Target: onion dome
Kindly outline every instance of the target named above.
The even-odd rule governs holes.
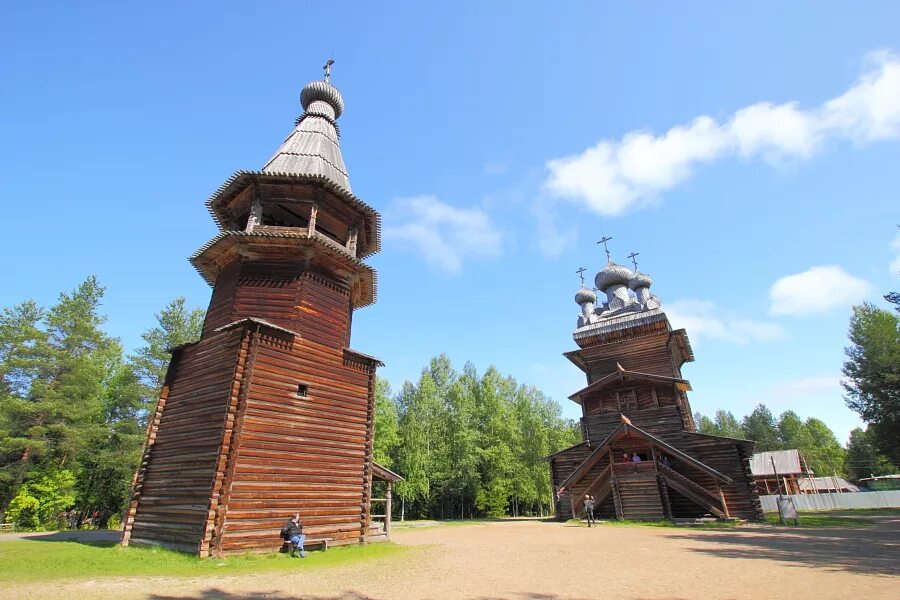
[[[652,280],[649,276],[645,274],[640,272],[636,272],[632,278],[628,281],[628,287],[633,290],[644,287],[646,288],[651,286]]]
[[[613,285],[627,285],[634,275],[632,271],[626,267],[617,264],[609,261],[609,264],[596,274],[595,279],[595,284],[597,288],[604,292]]]
[[[575,301],[579,306],[588,303],[595,303],[597,298],[595,293],[591,290],[583,286],[582,286],[580,290],[576,293],[575,297]]]
[[[293,130],[268,162],[263,167],[262,172],[304,176],[323,177],[347,191],[351,190],[348,173],[342,157],[336,120],[344,111],[344,103],[341,93],[328,80],[315,80],[306,84],[299,95],[304,112],[297,120]]]
[[[321,80],[314,80],[305,85],[301,92],[300,101],[305,112],[312,114],[319,114],[326,113],[323,115],[336,120],[340,117],[344,109],[344,102],[341,94],[337,88],[332,85],[329,81]],[[325,104],[330,107],[331,111],[319,104],[320,102]]]

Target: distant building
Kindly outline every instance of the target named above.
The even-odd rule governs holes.
[[[861,492],[859,487],[838,476],[830,477],[812,477],[799,480],[800,493],[836,493]]]
[[[812,477],[800,452],[796,449],[784,450],[755,453],[750,460],[750,465],[753,477],[761,494],[786,494],[790,495],[802,493],[799,481],[804,478]]]
[[[637,269],[633,271],[611,261],[596,274],[594,282],[606,301],[598,300],[598,294],[583,285],[574,298],[581,309],[574,336],[578,349],[565,354],[586,376],[587,386],[569,397],[581,407],[584,442],[550,456],[552,479],[557,495],[556,515],[561,519],[577,518],[583,511],[585,496],[593,496],[596,515],[606,518],[653,520],[700,517],[705,515],[760,520],[763,514],[747,462],[753,451],[753,441],[696,433],[687,394],[691,384],[681,376],[681,365],[694,359],[686,331],[672,328],[658,298],[650,292],[651,278]]]
[[[859,480],[859,484],[864,487],[869,491],[881,491],[900,490],[900,474],[893,474],[884,476],[864,478]]]

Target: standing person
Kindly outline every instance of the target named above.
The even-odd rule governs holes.
[[[295,558],[295,554],[299,549],[299,558],[305,558],[304,544],[305,536],[302,532],[302,525],[299,512],[293,515],[285,524],[281,530],[281,535],[284,540],[290,542],[291,546],[290,556]]]
[[[631,459],[633,463],[638,464],[636,463],[641,463],[642,461],[641,457],[638,455],[636,451],[633,454]]]
[[[629,463],[632,461],[626,451],[625,453],[623,453],[622,463],[624,464]]]
[[[594,508],[594,498],[591,496],[586,494],[584,498],[584,506],[589,528],[595,523],[593,512]]]

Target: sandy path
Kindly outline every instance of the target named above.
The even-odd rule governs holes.
[[[733,530],[699,530],[626,527],[575,527],[557,523],[524,521],[398,531],[394,540],[403,545],[428,546],[418,552],[351,565],[299,572],[198,579],[152,578],[110,579],[24,586],[0,591],[2,598],[149,598],[158,600],[222,598],[233,600],[264,598],[306,598],[320,600],[462,598],[527,600],[582,599],[792,598],[841,599],[860,596],[869,599],[900,597],[900,517],[877,517],[875,527],[796,530],[756,527]]]

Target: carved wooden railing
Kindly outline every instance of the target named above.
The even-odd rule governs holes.
[[[660,463],[658,467],[665,480],[668,485],[684,495],[689,499],[721,518],[726,518],[727,516],[722,498],[699,485],[683,475]]]

